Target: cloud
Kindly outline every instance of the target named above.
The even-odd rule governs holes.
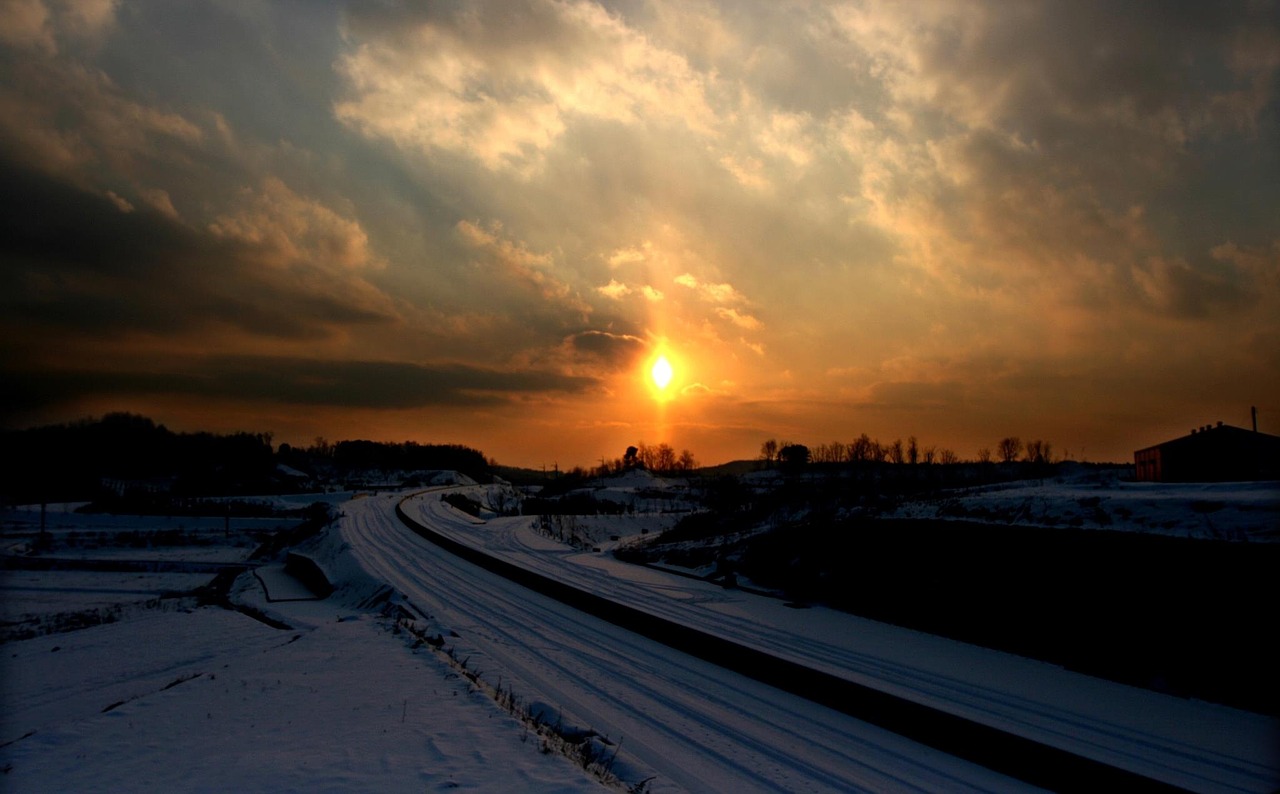
[[[727,283],[703,283],[691,274],[686,273],[678,276],[674,279],[675,283],[695,291],[701,299],[707,302],[716,304],[745,303],[747,299],[731,285]]]
[[[233,214],[221,215],[209,225],[209,231],[216,237],[240,242],[257,252],[266,266],[280,268],[307,266],[327,271],[358,270],[380,264],[370,252],[368,236],[358,222],[341,215],[317,201],[300,196],[276,177],[265,177],[258,189],[244,189],[241,195],[241,207]],[[163,205],[167,203],[167,195],[157,196],[152,195]]]
[[[334,107],[338,117],[366,135],[387,139],[402,148],[425,153],[441,149],[471,156],[492,170],[534,167],[579,119],[631,125],[656,123],[704,128],[712,119],[704,95],[703,80],[680,55],[660,48],[594,3],[536,1],[515,7],[503,2],[476,3],[453,14],[436,8],[362,7],[351,9],[348,19],[349,50],[337,65],[349,85],[349,94]]]
[[[1057,420],[1092,422],[1122,400],[1132,415],[1213,392],[1273,389],[1280,264],[1273,209],[1280,204],[1280,39],[1272,3],[1115,5],[1101,0],[919,3],[593,3],[577,0],[290,7],[194,2],[172,15],[163,3],[0,1],[0,246],[0,354],[9,370],[78,372],[112,366],[145,386],[144,371],[197,383],[192,369],[169,365],[182,351],[307,361],[373,358],[412,363],[447,352],[477,371],[596,373],[610,384],[643,339],[665,338],[690,366],[689,380],[762,396],[727,422],[762,433],[894,417],[897,398],[943,429],[1035,415],[1034,401],[1062,409]],[[539,402],[560,404],[535,418],[554,426],[597,395],[590,386]],[[947,394],[908,384],[955,384],[950,414],[929,407]],[[220,359],[214,389],[226,389],[240,371]],[[836,369],[858,374],[838,382],[821,374]],[[325,374],[302,364],[285,373]]]
[[[681,390],[682,395],[688,397],[725,397],[730,396],[731,392],[721,389],[715,389],[700,382],[696,382],[685,386]]]
[[[642,262],[646,260],[651,244],[645,243],[644,250],[637,248],[625,248],[619,249],[609,256],[608,261],[610,267],[615,269],[629,264]]]
[[[41,0],[11,0],[0,6],[0,42],[10,47],[34,49],[51,55],[57,53],[57,44],[51,27],[49,10]]]
[[[727,307],[717,307],[715,310],[717,315],[746,330],[759,330],[763,325],[758,319],[751,315],[739,312],[735,309]]]
[[[0,89],[0,147],[21,154],[21,159],[39,168],[75,181],[85,187],[103,171],[129,181],[141,180],[147,162],[161,161],[179,151],[186,156],[205,139],[203,127],[179,113],[132,99],[104,72],[73,59],[33,57],[13,61],[8,79]]]
[[[113,191],[107,191],[106,196],[121,212],[128,213],[132,212],[136,209],[129,201],[118,195]]]
[[[586,331],[569,337],[567,341],[574,353],[588,356],[595,360],[606,364],[609,369],[617,370],[632,366],[638,358],[648,350],[648,344],[639,337],[627,334],[618,334],[602,331]]]
[[[597,287],[597,291],[603,295],[614,300],[618,300],[632,292],[631,288],[624,284],[612,279],[608,285]]]
[[[199,396],[208,399],[304,406],[386,409],[499,404],[522,395],[546,393],[578,393],[597,387],[593,378],[565,375],[545,370],[494,370],[459,364],[421,364],[360,360],[324,360],[288,357],[250,356],[227,356],[162,362],[163,366],[137,369],[88,370],[40,370],[20,373],[6,398],[12,410],[74,402],[85,397],[139,397],[155,395]]]
[[[458,221],[456,229],[461,239],[474,251],[482,255],[482,261],[496,269],[502,276],[515,279],[531,287],[547,299],[565,299],[570,293],[569,287],[551,274],[552,261],[549,255],[533,253],[519,243],[503,238],[501,223],[493,223],[487,230],[469,220]]]
[[[5,287],[0,303],[11,322],[27,322],[30,328],[74,329],[113,336],[139,332],[153,334],[193,334],[219,324],[270,337],[296,339],[329,337],[340,328],[391,322],[397,315],[388,298],[359,276],[336,268],[350,256],[350,248],[317,243],[307,222],[287,230],[264,219],[283,220],[283,216],[263,215],[259,227],[242,220],[235,234],[194,229],[148,207],[122,213],[118,201],[88,193],[51,178],[0,160],[0,229],[6,240],[7,257],[0,264],[0,279]],[[333,260],[311,259],[309,246],[319,254],[331,249]]]
[[[1196,269],[1183,261],[1154,258],[1133,269],[1133,277],[1141,296],[1154,308],[1161,312],[1184,318],[1203,318],[1215,312],[1235,310],[1251,300],[1230,272],[1208,272],[1204,269]]]

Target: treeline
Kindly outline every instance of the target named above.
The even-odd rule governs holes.
[[[482,482],[489,477],[489,463],[481,452],[464,446],[347,441],[331,444],[319,438],[313,447],[296,448],[284,443],[275,451],[272,432],[220,434],[206,432],[176,433],[144,416],[127,413],[110,413],[99,419],[84,419],[71,423],[0,433],[0,500],[18,503],[151,498],[162,500],[214,495],[225,496],[281,493],[321,485],[360,471],[402,472],[445,469],[458,470]],[[279,463],[297,472],[282,473]]]
[[[660,475],[682,475],[691,473],[700,466],[693,453],[685,448],[678,453],[666,442],[651,446],[641,443],[627,447],[622,456],[611,459],[601,458],[599,465],[591,467],[576,466],[563,472],[555,471],[547,485],[557,492],[564,492],[591,478],[615,476],[632,469],[641,468]]]
[[[912,465],[950,465],[973,462],[987,464],[998,462],[1009,464],[1021,461],[1031,464],[1049,464],[1054,462],[1051,443],[1038,439],[1024,442],[1017,436],[1005,437],[998,442],[995,453],[988,447],[978,449],[976,460],[964,460],[952,449],[921,445],[915,436],[909,436],[905,443],[900,438],[886,444],[864,433],[850,443],[835,441],[810,448],[806,445],[770,439],[762,443],[759,459],[770,465],[798,466],[807,464],[884,463]]]
[[[0,437],[0,478],[0,490],[16,501],[53,501],[97,498],[104,492],[129,488],[183,495],[252,493],[271,484],[275,466],[270,433],[176,433],[146,417],[127,413],[109,413],[99,420],[85,419],[71,423],[3,433]]]
[[[421,444],[410,441],[400,443],[363,440],[349,440],[332,443],[320,436],[311,447],[298,448],[282,443],[279,452],[280,462],[298,470],[313,473],[328,470],[339,475],[365,471],[404,472],[427,470],[456,470],[479,481],[487,481],[490,474],[490,464],[481,451],[463,445],[453,444]]]

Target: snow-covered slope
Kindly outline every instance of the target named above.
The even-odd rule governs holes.
[[[889,517],[959,519],[1025,526],[1072,527],[1142,532],[1189,537],[1280,543],[1280,481],[1170,484],[1126,481],[1113,472],[1067,467],[1058,477],[1042,480],[1025,480],[937,493],[901,504]]]

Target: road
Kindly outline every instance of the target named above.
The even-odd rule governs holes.
[[[342,529],[356,559],[369,573],[399,590],[417,607],[458,632],[456,647],[491,680],[499,677],[528,699],[545,702],[622,744],[621,757],[639,773],[658,775],[653,790],[1027,790],[1027,785],[694,658],[581,613],[464,562],[407,531],[393,515],[394,500],[379,497],[350,505]],[[574,552],[527,531],[529,519],[478,522],[429,497],[406,504],[408,512],[433,528],[512,561],[681,622],[880,687],[1000,728],[1081,750],[1196,791],[1266,791],[1274,787],[1277,766],[1266,739],[1274,737],[1275,721],[1216,708],[1185,710],[1183,701],[1151,700],[1152,695],[1072,675],[1037,663],[1029,675],[1027,661],[821,611],[796,612],[772,602]],[[1100,698],[1110,705],[1104,712],[1087,706]],[[1168,717],[1197,722],[1169,726]],[[1222,737],[1205,745],[1204,734]]]

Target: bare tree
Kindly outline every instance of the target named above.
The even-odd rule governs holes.
[[[897,439],[888,447],[888,457],[891,462],[897,464],[901,464],[905,462],[903,444],[901,439]]]
[[[677,468],[682,471],[686,472],[690,472],[697,468],[697,463],[692,452],[684,448],[681,452],[677,461]]]
[[[848,459],[853,462],[860,462],[872,459],[872,446],[873,442],[867,434],[863,433],[853,442],[848,446]]]
[[[1023,448],[1022,442],[1019,437],[1007,437],[1000,440],[997,446],[997,453],[1001,461],[1005,463],[1011,463],[1017,460]]]
[[[989,464],[992,460],[992,453],[989,447],[984,447],[979,449],[977,455],[978,461],[983,464]]]
[[[761,445],[761,457],[766,463],[771,463],[776,459],[780,445],[776,439],[769,439]]]
[[[1047,442],[1038,439],[1027,442],[1025,456],[1026,461],[1037,464],[1042,464],[1051,462],[1051,445]]]
[[[837,463],[844,461],[847,456],[847,447],[843,442],[835,441],[831,443],[829,452],[830,458],[830,462]]]
[[[834,441],[828,444],[821,444],[812,450],[812,461],[818,463],[838,463],[844,461],[846,457],[846,445],[838,441]]]
[[[907,462],[912,465],[919,463],[919,449],[918,442],[915,436],[910,436],[907,441],[906,454]]]
[[[663,442],[658,445],[655,455],[655,470],[663,472],[668,472],[675,469],[676,455],[674,449],[668,444]]]
[[[944,448],[938,452],[938,459],[941,464],[946,465],[953,465],[958,463],[959,461],[958,455],[952,450],[948,448]]]

